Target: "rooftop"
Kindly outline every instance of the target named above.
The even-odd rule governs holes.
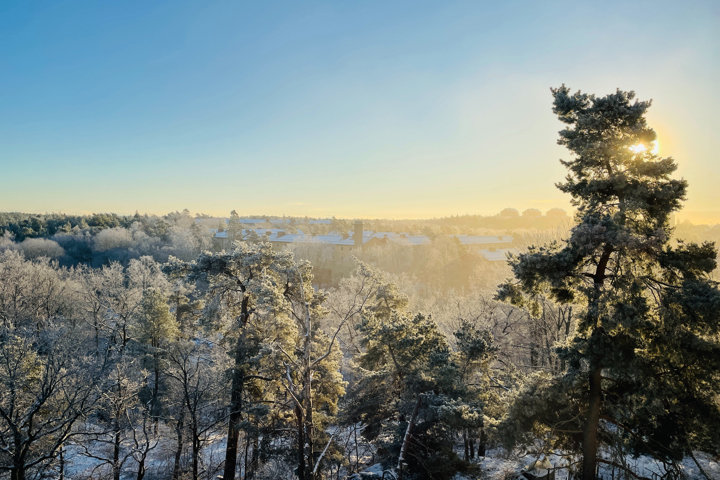
[[[354,236],[352,231],[345,234],[337,233],[318,235],[308,235],[299,230],[295,233],[285,233],[285,230],[277,228],[255,228],[251,229],[242,229],[242,237],[247,238],[254,234],[269,242],[286,244],[295,243],[311,243],[351,247],[355,246]],[[413,246],[422,245],[428,245],[432,243],[431,238],[425,235],[412,235],[408,233],[386,232],[375,232],[365,230],[362,237],[362,246],[371,241],[391,241],[396,244]],[[450,235],[449,238],[457,238],[462,245],[492,245],[505,244],[509,247],[513,241],[513,236],[484,236]],[[515,252],[515,250],[508,248],[495,249],[489,248],[479,250],[480,255],[488,261],[505,261],[507,252]],[[228,238],[228,231],[211,230],[216,238]]]

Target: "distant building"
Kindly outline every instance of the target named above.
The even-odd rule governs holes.
[[[333,257],[345,257],[369,248],[385,245],[390,242],[400,245],[414,246],[429,245],[433,242],[427,235],[411,235],[406,233],[384,232],[376,232],[363,230],[363,222],[355,221],[352,232],[333,233],[320,235],[309,235],[301,231],[297,233],[286,233],[285,229],[273,228],[251,228],[242,230],[242,240],[250,240],[265,241],[280,249],[287,245],[297,243],[305,243],[325,245],[333,248]],[[512,236],[486,236],[450,235],[449,238],[456,238],[459,243],[489,262],[506,261],[506,252],[515,252],[512,248],[514,240]],[[231,246],[231,241],[226,230],[210,230],[214,233],[213,242],[214,251],[228,250]]]

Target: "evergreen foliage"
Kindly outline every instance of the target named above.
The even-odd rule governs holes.
[[[350,394],[351,401],[345,409],[350,421],[360,421],[363,426],[363,436],[378,443],[378,453],[388,467],[395,466],[399,456],[412,478],[452,478],[456,473],[473,471],[468,448],[473,438],[478,438],[480,443],[484,442],[484,409],[487,402],[494,400],[488,394],[488,369],[495,354],[491,334],[463,321],[454,336],[456,345],[454,350],[431,317],[407,311],[407,298],[398,292],[394,284],[386,284],[378,288],[376,302],[363,312],[360,329],[364,351],[357,362],[362,377]],[[453,447],[459,433],[465,440],[465,457],[460,459]],[[404,442],[406,430],[410,435]]]
[[[720,453],[720,409],[717,401],[720,390],[720,290],[709,274],[717,267],[714,244],[671,244],[670,214],[679,209],[687,189],[687,182],[670,177],[677,168],[673,159],[657,157],[650,148],[656,136],[644,119],[651,102],[634,101],[634,92],[621,91],[602,97],[572,92],[564,86],[552,90],[554,101],[553,111],[566,126],[557,142],[571,151],[574,159],[562,162],[570,172],[558,189],[570,194],[577,209],[576,224],[567,240],[532,249],[511,259],[515,279],[500,286],[497,297],[539,314],[539,301],[544,295],[559,303],[573,303],[583,308],[574,336],[558,352],[569,368],[562,379],[540,376],[528,383],[511,411],[507,426],[545,436],[552,446],[583,452],[582,479],[594,479],[596,463],[610,461],[597,456],[600,445],[607,445],[633,455],[646,454],[667,462],[676,462],[696,450]]]

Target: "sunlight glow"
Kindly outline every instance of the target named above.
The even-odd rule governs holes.
[[[635,153],[639,153],[643,152],[647,150],[646,146],[642,144],[638,144],[633,146],[629,147],[629,150]],[[652,148],[650,152],[652,155],[658,154],[659,150],[659,142],[656,140],[651,142],[652,144]]]

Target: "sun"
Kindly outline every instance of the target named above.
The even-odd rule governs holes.
[[[629,147],[628,146],[629,150],[635,153],[639,153],[643,152],[647,150],[647,147],[643,144],[638,144],[633,146]],[[655,140],[651,142],[652,144],[652,148],[649,152],[654,155],[658,154],[659,150],[659,141]]]

